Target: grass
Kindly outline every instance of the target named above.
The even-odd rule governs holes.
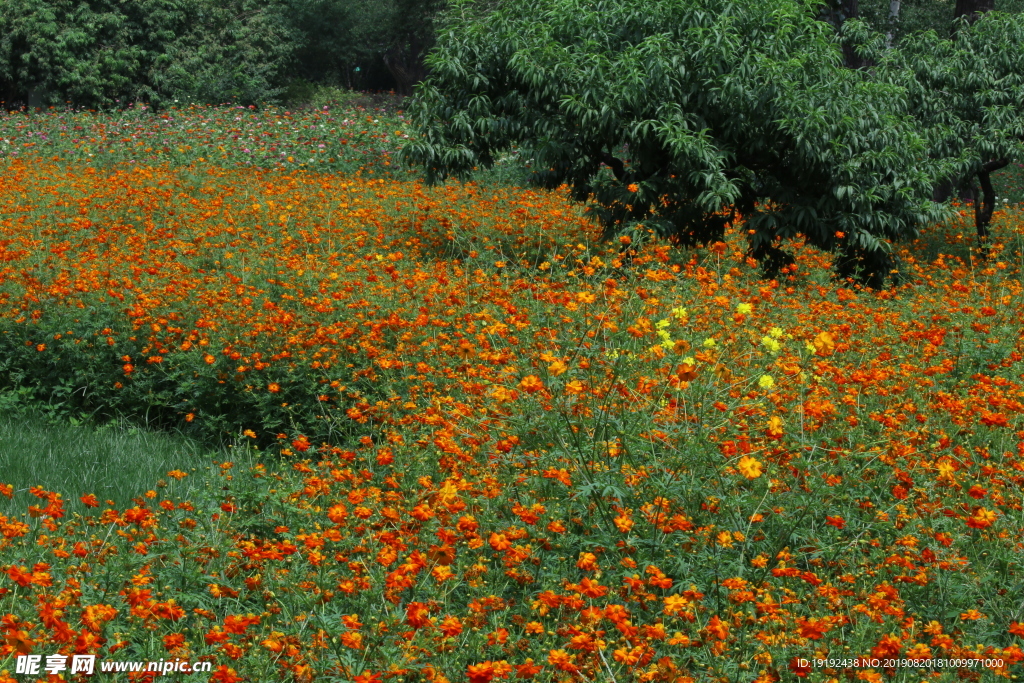
[[[99,500],[119,509],[129,507],[134,499],[144,497],[147,491],[165,486],[167,472],[174,470],[195,471],[197,464],[205,465],[212,459],[208,450],[184,438],[145,429],[118,421],[99,427],[70,422],[66,417],[47,416],[40,408],[0,411],[0,469],[5,483],[14,487],[14,498],[0,497],[0,514],[10,515],[22,513],[29,504],[38,502],[29,492],[30,487],[39,487],[62,494],[68,513],[88,511],[78,497],[93,493]]]

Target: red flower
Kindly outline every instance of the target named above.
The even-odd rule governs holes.
[[[406,609],[406,623],[414,629],[420,628],[430,623],[429,618],[429,611],[426,604],[419,602],[410,602]]]
[[[542,670],[542,667],[534,664],[534,660],[532,658],[528,658],[524,664],[516,666],[516,678],[525,679],[531,678]]]
[[[900,652],[902,648],[902,643],[896,636],[887,634],[881,638],[877,645],[871,650],[871,654],[875,658],[883,659],[897,656]]]
[[[803,658],[793,657],[790,661],[788,667],[795,676],[802,678],[807,677],[811,670],[810,664],[809,660]]]
[[[997,518],[997,513],[982,507],[975,510],[971,517],[967,518],[966,523],[970,528],[983,529],[992,525]]]
[[[211,682],[216,683],[237,683],[242,681],[242,677],[238,675],[234,669],[226,666],[227,665],[219,665],[214,672],[210,679]]]
[[[484,662],[484,663],[468,666],[467,672],[469,683],[488,683],[494,678],[495,674],[494,668],[491,662]]]

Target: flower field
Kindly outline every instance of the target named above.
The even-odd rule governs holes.
[[[114,507],[88,492],[0,489],[21,511],[0,518],[0,681],[30,680],[13,669],[16,654],[95,654],[103,659],[212,661],[212,681],[568,681],[999,680],[1019,674],[1024,657],[1024,394],[1021,331],[1024,219],[1017,208],[996,214],[992,258],[971,262],[971,221],[935,227],[901,253],[909,282],[896,290],[873,292],[830,280],[827,257],[796,245],[797,262],[780,280],[762,281],[743,252],[742,224],[731,227],[728,240],[691,253],[655,242],[600,244],[595,227],[559,194],[484,183],[426,187],[388,161],[402,130],[388,120],[310,113],[251,163],[248,157],[271,115],[225,109],[185,113],[165,141],[155,120],[136,112],[137,129],[101,115],[67,114],[3,121],[5,136],[21,125],[18,151],[0,162],[0,385],[99,419],[124,416],[232,447],[232,459],[169,472],[131,506]],[[314,140],[310,120],[360,120],[355,153],[340,147],[336,128]],[[35,152],[28,131],[46,130],[47,142]]]

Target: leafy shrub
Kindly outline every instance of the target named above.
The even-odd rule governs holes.
[[[840,47],[830,29],[799,2],[600,2],[581,11],[578,2],[537,0],[510,5],[484,15],[453,9],[430,61],[432,71],[411,110],[418,132],[404,150],[405,158],[424,167],[429,180],[467,174],[475,167],[492,165],[498,154],[516,144],[534,160],[532,182],[551,189],[567,183],[575,199],[588,202],[609,235],[636,235],[646,229],[684,245],[719,241],[728,222],[744,217],[751,252],[772,275],[792,261],[777,244],[800,235],[820,249],[841,252],[840,270],[880,285],[892,267],[886,243],[915,236],[919,225],[940,214],[930,200],[932,182],[949,164],[928,157],[928,142],[904,109],[902,89],[842,68]]]

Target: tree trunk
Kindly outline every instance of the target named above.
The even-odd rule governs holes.
[[[847,19],[859,18],[859,0],[829,0],[823,7],[819,18],[833,25],[837,32],[841,30],[843,24]],[[847,67],[855,69],[865,66],[864,61],[859,58],[851,46],[843,44],[844,63]]]
[[[995,0],[957,0],[954,12],[954,19],[958,19],[966,16],[969,23],[973,23],[984,12],[995,10]]]
[[[890,5],[888,23],[888,28],[886,36],[886,43],[888,48],[891,48],[895,32],[899,19],[901,4],[901,0],[890,0]]]
[[[982,257],[987,257],[989,252],[989,226],[995,206],[995,196],[990,177],[991,172],[1001,169],[1010,163],[1005,159],[987,161],[975,175],[981,186],[980,190],[975,186],[974,177],[967,179],[963,186],[970,188],[974,206],[976,228]],[[956,0],[954,19],[951,33],[954,38],[964,18],[971,25],[986,12],[995,10],[995,0]]]
[[[963,17],[967,19],[967,23],[972,24],[984,13],[995,9],[995,0],[956,0],[954,15],[951,31],[951,36],[955,38]]]
[[[412,95],[414,86],[427,76],[427,71],[424,59],[425,51],[417,40],[413,39],[409,44],[395,46],[383,53],[383,62],[395,81],[398,94],[405,96]]]
[[[990,173],[1008,165],[1009,160],[1004,159],[990,162],[984,165],[978,173],[978,177],[981,187],[981,193],[976,192],[974,202],[976,229],[978,234],[979,244],[982,256],[987,258],[989,251],[989,226],[995,207],[995,194],[990,177]]]

